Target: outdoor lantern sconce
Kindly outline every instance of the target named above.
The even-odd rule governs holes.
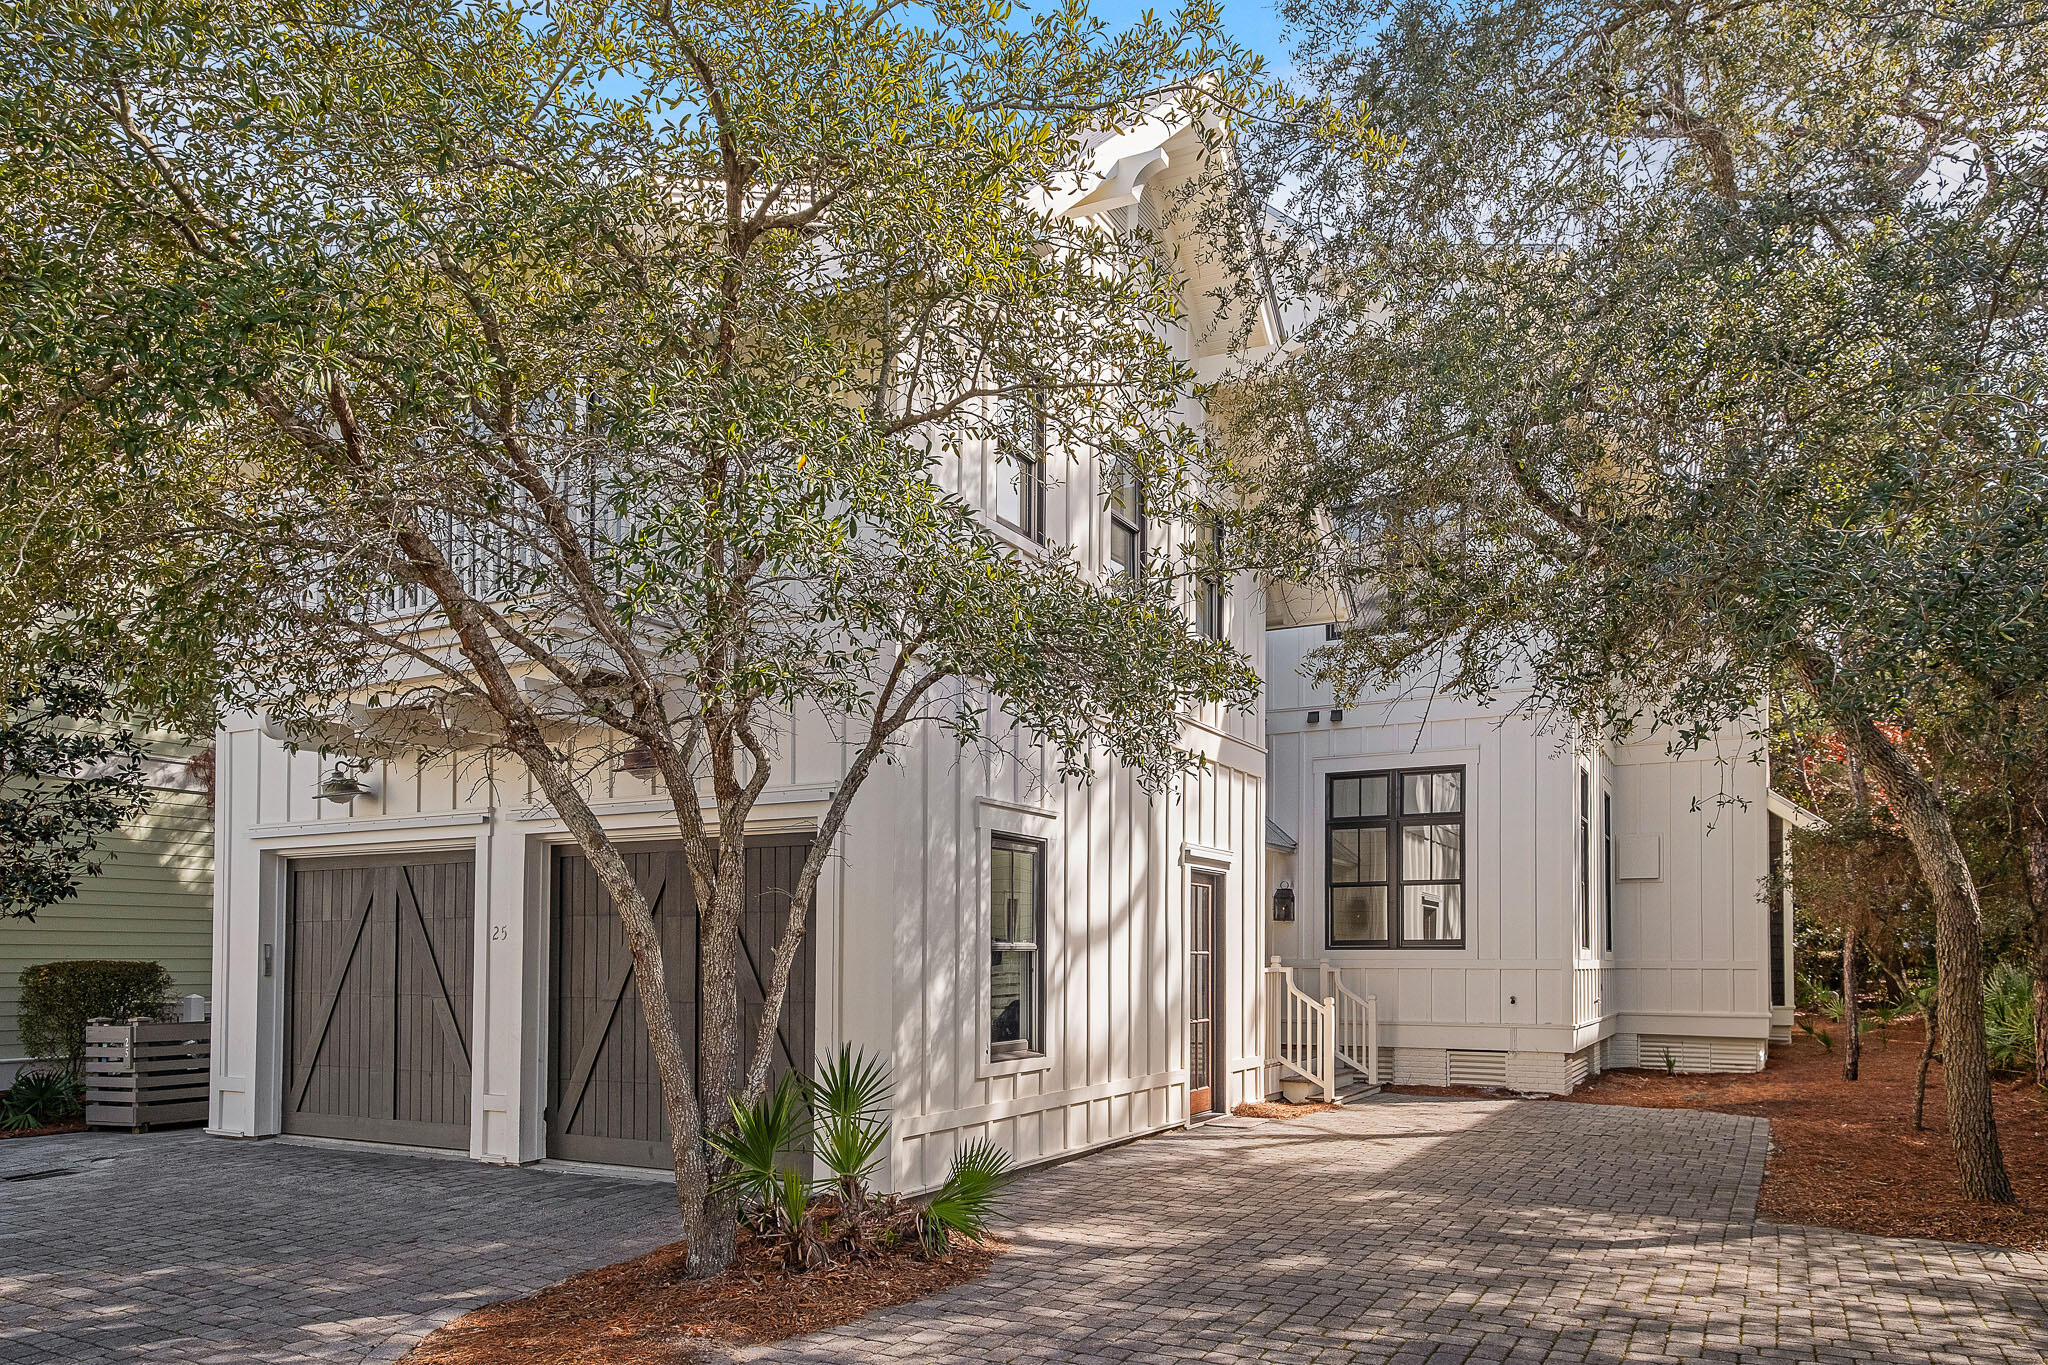
[[[368,760],[344,760],[337,762],[329,774],[322,780],[316,794],[318,798],[346,805],[359,797],[366,797],[373,794],[372,788],[362,781],[354,774],[367,771],[370,765]]]
[[[1295,917],[1295,894],[1290,882],[1284,881],[1274,891],[1273,915],[1274,921],[1291,922]]]

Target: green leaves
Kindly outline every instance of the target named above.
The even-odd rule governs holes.
[[[2043,664],[2011,644],[2043,629],[2048,471],[2030,414],[2043,399],[2040,204],[2017,199],[2002,167],[2043,172],[2048,30],[2036,23],[1977,28],[1783,3],[1732,11],[1495,3],[1456,13],[1425,3],[1381,7],[1365,17],[1303,0],[1304,68],[1317,90],[1380,132],[1373,144],[1307,121],[1262,136],[1250,157],[1306,224],[1284,273],[1319,309],[1295,356],[1257,372],[1237,395],[1235,447],[1298,452],[1260,485],[1267,534],[1310,539],[1326,579],[1372,585],[1406,629],[1354,632],[1324,662],[1341,689],[1376,687],[1421,667],[1468,693],[1523,686],[1592,727],[1658,724],[1699,736],[1788,688],[1794,643],[1832,658],[1829,705],[1932,722],[1972,687],[2039,687]]]
[[[844,1044],[837,1055],[822,1067],[815,1079],[803,1082],[803,1098],[811,1113],[814,1150],[818,1159],[839,1183],[844,1201],[856,1207],[864,1196],[866,1178],[874,1171],[889,1131],[888,1108],[891,1090],[886,1064]]]
[[[786,1179],[802,1182],[802,1174],[786,1162],[801,1150],[810,1133],[810,1121],[804,1107],[802,1087],[794,1077],[786,1074],[765,1096],[749,1105],[731,1100],[732,1128],[707,1131],[706,1143],[729,1164],[720,1187],[735,1192],[752,1204],[770,1204],[784,1197]]]
[[[954,1235],[977,1239],[984,1238],[999,1195],[1011,1177],[1013,1163],[1007,1152],[986,1139],[978,1139],[962,1147],[956,1154],[944,1182],[919,1209],[920,1234],[928,1251],[935,1255],[945,1251]]]

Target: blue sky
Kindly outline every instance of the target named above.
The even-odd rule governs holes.
[[[1266,57],[1269,69],[1280,69],[1286,65],[1280,37],[1280,24],[1274,0],[1221,0],[1227,28],[1240,43]],[[1163,13],[1172,10],[1172,0],[1149,4],[1141,0],[1090,0],[1090,10],[1112,24],[1128,23],[1148,8]]]

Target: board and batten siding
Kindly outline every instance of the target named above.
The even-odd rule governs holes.
[[[106,860],[101,875],[85,879],[77,896],[40,911],[34,920],[0,919],[0,1082],[9,1078],[14,1065],[25,1059],[18,1032],[19,974],[24,967],[51,961],[90,958],[150,960],[162,963],[171,974],[175,995],[210,993],[213,859],[213,813],[203,792],[158,790],[145,815],[102,842]]]
[[[1564,1060],[1613,1044],[1606,1065],[1633,1065],[1638,1039],[1695,1038],[1718,1068],[1755,1066],[1762,1056],[1749,1042],[1768,1035],[1768,925],[1761,893],[1767,863],[1766,768],[1735,757],[1742,746],[1673,757],[1660,739],[1573,748],[1559,728],[1515,712],[1512,694],[1489,707],[1428,692],[1426,678],[1405,691],[1354,701],[1332,722],[1333,697],[1306,680],[1307,656],[1326,641],[1318,626],[1268,631],[1269,796],[1275,820],[1299,844],[1296,853],[1275,855],[1273,876],[1288,876],[1296,891],[1296,920],[1272,927],[1273,952],[1293,961],[1328,960],[1356,971],[1379,1001],[1383,1046],[1393,1052],[1395,1079],[1427,1079],[1407,1067],[1442,1066],[1459,1052],[1515,1053],[1504,1083],[1568,1089],[1574,1078]],[[1333,773],[1462,764],[1466,771],[1466,942],[1462,948],[1362,949],[1328,947],[1325,913],[1325,780]],[[1612,793],[1616,839],[1648,840],[1660,854],[1656,877],[1616,880],[1614,947],[1605,944],[1600,801]],[[1577,792],[1581,764],[1590,778],[1593,944],[1582,946],[1576,902]]]

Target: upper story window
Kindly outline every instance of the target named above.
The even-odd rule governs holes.
[[[1119,464],[1114,474],[1109,499],[1110,527],[1108,560],[1112,573],[1134,578],[1139,575],[1146,547],[1146,519],[1143,487],[1135,470]]]
[[[1045,537],[1045,455],[1046,433],[1043,415],[1031,404],[1020,401],[1014,404],[1002,438],[997,442],[994,464],[993,512],[999,521],[1031,540],[1042,542]]]
[[[1332,775],[1327,781],[1326,867],[1328,938],[1333,946],[1384,947],[1463,947],[1464,768],[1454,767]]]
[[[1041,842],[997,834],[991,843],[990,954],[990,1056],[992,1060],[1043,1053],[1042,1013],[1044,846]]]
[[[1578,913],[1581,950],[1590,952],[1592,948],[1592,917],[1590,867],[1590,773],[1583,764],[1578,770],[1577,827],[1577,862],[1575,892]]]
[[[1205,570],[1196,581],[1196,623],[1201,636],[1211,640],[1221,640],[1225,637],[1226,625],[1225,617],[1226,585],[1220,570]],[[1223,527],[1220,519],[1209,515],[1202,524],[1203,549],[1220,565],[1223,539]]]
[[[1611,791],[1602,790],[1602,906],[1604,921],[1606,951],[1611,954],[1614,949],[1615,936],[1614,931],[1614,841]]]

